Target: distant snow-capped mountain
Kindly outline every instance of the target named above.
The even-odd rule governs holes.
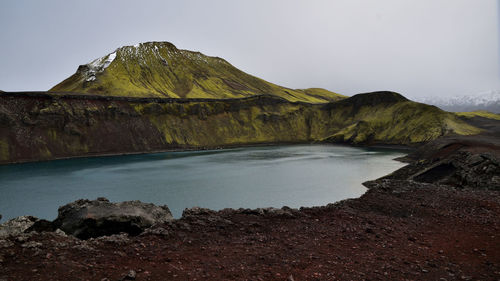
[[[484,110],[496,113],[500,113],[500,90],[494,90],[490,91],[484,92],[476,94],[460,96],[447,98],[439,97],[426,97],[419,100],[418,101],[428,104],[434,105],[448,111],[453,111],[457,112],[464,111],[469,111]]]

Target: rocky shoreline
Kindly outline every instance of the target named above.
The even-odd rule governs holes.
[[[129,211],[122,219],[112,212],[107,215],[110,220],[99,218],[105,205],[112,209],[118,206],[103,199],[93,201],[81,200],[62,207],[58,218],[53,222],[42,221],[26,216],[18,222],[25,229],[4,234],[0,239],[0,280],[279,280],[498,280],[500,275],[500,196],[498,183],[500,146],[496,136],[442,138],[413,152],[404,159],[410,164],[387,176],[365,184],[369,189],[363,196],[320,207],[293,209],[228,209],[217,211],[199,208],[186,209],[180,219],[172,220],[166,207],[145,206],[162,209],[157,217],[158,221],[141,219],[136,209],[130,209],[130,204],[142,208],[143,203],[125,203]],[[83,226],[98,229],[114,229],[115,234],[105,231],[97,235],[74,237],[75,233],[62,228],[64,219],[71,218],[74,222],[78,216],[88,218],[81,221]],[[141,230],[129,231],[116,221],[130,223]]]

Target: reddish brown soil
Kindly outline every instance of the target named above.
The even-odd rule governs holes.
[[[146,234],[136,237],[115,236],[83,241],[50,233],[36,234],[26,238],[11,238],[13,245],[0,249],[0,280],[103,280],[121,280],[131,269],[137,272],[136,280],[500,280],[500,197],[498,191],[476,190],[457,190],[447,187],[399,181],[387,181],[384,187],[372,189],[360,198],[323,207],[264,214],[249,210],[241,211],[201,212],[155,229],[156,234]]]

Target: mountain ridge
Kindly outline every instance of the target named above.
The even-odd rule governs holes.
[[[347,97],[321,88],[297,89],[291,89],[274,84],[246,73],[233,66],[223,58],[207,56],[199,52],[178,49],[170,42],[147,42],[129,46],[120,47],[113,52],[84,65],[80,65],[75,73],[49,90],[51,92],[72,92],[116,96],[182,98],[236,98],[264,94],[276,95],[291,101],[300,101],[312,103],[322,103],[339,100]]]

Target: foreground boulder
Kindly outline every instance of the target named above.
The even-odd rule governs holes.
[[[81,239],[85,239],[102,236],[116,234],[123,232],[133,235],[137,235],[146,229],[157,223],[162,223],[173,220],[173,216],[167,206],[158,206],[137,201],[131,201],[116,203],[112,203],[103,197],[96,200],[78,200],[68,204],[59,208],[57,218],[53,223],[55,228],[59,228],[67,234],[75,236]]]

